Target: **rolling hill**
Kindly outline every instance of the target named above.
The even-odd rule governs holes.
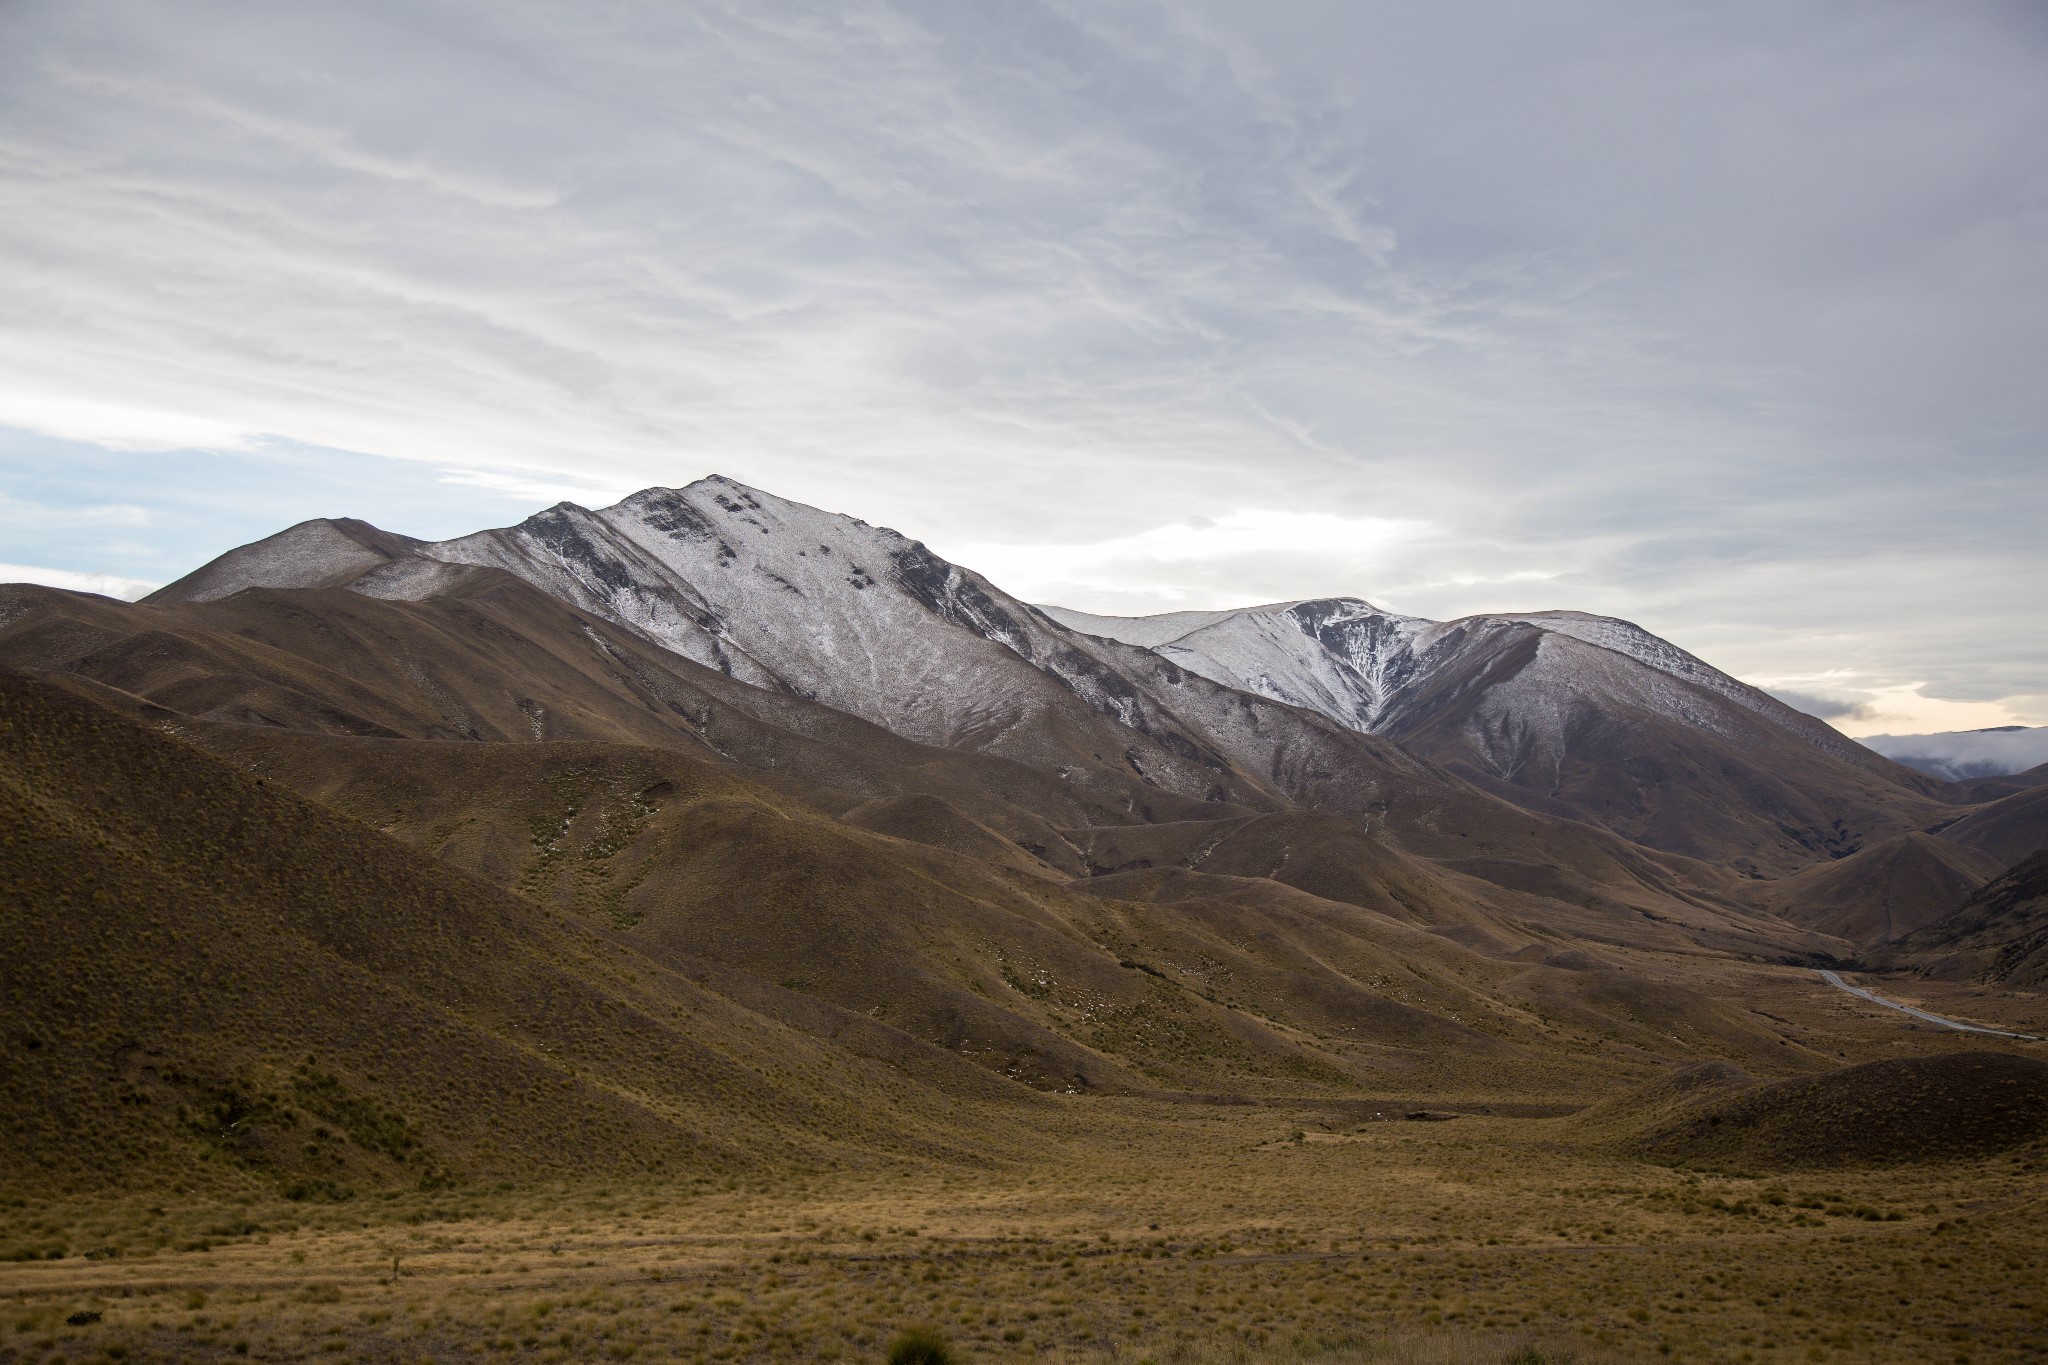
[[[770,985],[658,962],[583,919],[559,915],[208,755],[172,735],[46,683],[0,674],[0,846],[8,912],[0,921],[8,1023],[0,1047],[8,1135],[0,1182],[15,1189],[141,1187],[182,1180],[228,1189],[258,1185],[329,1198],[363,1186],[612,1171],[699,1175],[786,1163],[819,1165],[897,1150],[965,1152],[987,1143],[998,1116],[976,1121],[973,1105],[1029,1106],[1031,1093],[882,1024]]]

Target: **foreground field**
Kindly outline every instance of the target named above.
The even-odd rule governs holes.
[[[2048,1171],[2038,1147],[1980,1164],[1775,1176],[1684,1172],[1603,1155],[1571,1118],[1376,1119],[1361,1106],[1303,1108],[1071,1101],[1049,1124],[1038,1159],[971,1170],[914,1165],[778,1180],[412,1192],[324,1204],[131,1198],[7,1210],[4,1238],[15,1254],[70,1253],[0,1267],[6,1313],[0,1360],[226,1358],[351,1360],[880,1359],[892,1334],[911,1323],[937,1326],[965,1359],[1257,1359],[1994,1361],[2048,1353],[2048,1297],[2037,1272],[2048,1243],[2040,1218]]]

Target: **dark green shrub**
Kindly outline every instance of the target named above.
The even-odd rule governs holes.
[[[954,1365],[956,1358],[946,1338],[933,1327],[917,1326],[906,1329],[897,1335],[891,1344],[887,1358],[888,1365]]]

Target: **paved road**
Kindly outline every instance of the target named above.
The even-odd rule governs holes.
[[[1885,1007],[1900,1011],[1924,1021],[1955,1030],[1989,1034],[2032,1041],[2042,1041],[2036,1036],[1957,1022],[1880,996],[1866,989],[1850,985],[1836,972],[1822,969],[1818,974],[1830,984],[1850,993]]]

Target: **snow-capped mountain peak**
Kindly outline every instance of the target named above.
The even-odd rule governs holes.
[[[1860,762],[1860,747],[1818,722],[1626,620],[1574,611],[1482,614],[1442,623],[1388,611],[1361,598],[1339,597],[1282,602],[1232,610],[1115,618],[1048,605],[1040,610],[1071,628],[1148,648],[1182,667],[1219,683],[1320,712],[1349,728],[1375,733],[1391,733],[1416,720],[1409,712],[1433,680],[1470,667],[1474,650],[1497,655],[1516,629],[1540,631],[1551,643],[1538,649],[1548,689],[1612,688],[1616,679],[1597,656],[1578,653],[1585,647],[1624,657],[1665,676],[1710,691],[1840,758]],[[1634,698],[1694,725],[1702,714],[1681,692],[1648,684],[1628,688]],[[1441,699],[1432,695],[1423,705],[1433,708]],[[1498,668],[1485,670],[1498,683]]]
[[[683,487],[651,487],[598,511],[560,506],[517,526],[426,549],[505,569],[566,600],[636,628],[679,652],[752,681],[808,697],[922,742],[962,747],[1024,750],[1043,746],[1050,716],[1067,716],[1056,728],[1074,738],[1104,721],[1116,727],[1088,743],[1092,760],[1136,768],[1189,793],[1207,792],[1223,763],[1114,663],[1028,606],[894,530],[773,496],[728,478],[714,475]]]
[[[1346,597],[1289,601],[1224,611],[1175,613],[1139,618],[1101,617],[1049,605],[1040,610],[1072,629],[1149,648],[1189,671],[1231,687],[1320,712],[1350,729],[1372,731],[1394,695],[1413,673],[1417,646],[1435,623],[1385,611],[1364,600]]]

